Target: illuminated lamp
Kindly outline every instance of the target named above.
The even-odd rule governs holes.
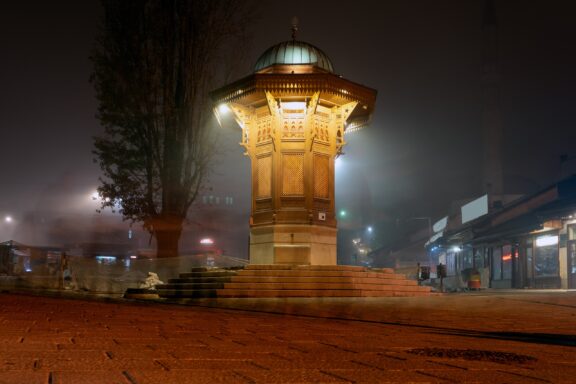
[[[223,114],[229,113],[230,111],[230,107],[226,104],[220,104],[218,107],[218,111]]]

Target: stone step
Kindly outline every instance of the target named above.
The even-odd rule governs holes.
[[[265,276],[288,277],[344,277],[367,278],[397,279],[406,278],[402,275],[393,273],[377,272],[369,272],[338,270],[299,270],[295,269],[285,270],[272,270],[256,269],[252,270],[246,269],[238,272],[237,276]]]
[[[223,288],[230,289],[244,289],[248,288],[253,289],[332,289],[336,290],[349,289],[361,289],[378,291],[391,290],[395,289],[399,290],[418,286],[415,284],[404,284],[400,283],[396,284],[373,284],[351,283],[252,283],[248,284],[242,283],[225,283]]]
[[[327,265],[301,265],[279,264],[250,264],[243,269],[248,270],[301,270],[324,271],[353,271],[360,272],[367,271],[367,267],[355,266],[349,266]]]
[[[421,296],[427,296],[431,293],[425,290],[416,290],[412,291],[406,290],[392,290],[374,291],[358,290],[354,289],[340,290],[268,290],[246,289],[224,289],[218,291],[218,297],[223,298],[240,298],[244,297],[261,298],[288,297],[398,297]]]
[[[219,277],[234,276],[238,273],[235,271],[207,271],[203,272],[190,272],[180,273],[179,277],[182,278],[196,278]]]
[[[171,283],[159,285],[155,286],[157,290],[193,290],[197,289],[201,290],[210,289],[219,289],[224,288],[226,282],[222,281],[222,282],[198,283],[197,282],[191,283]]]
[[[408,279],[403,275],[394,273],[392,269],[387,268],[375,270],[354,266],[266,265],[249,265],[244,269],[234,271],[206,268],[193,268],[191,272],[181,273],[179,278],[169,279],[167,284],[157,286],[158,295],[162,298],[173,299],[252,297],[256,298],[291,297],[384,297],[430,295],[430,288],[419,286],[416,280]]]
[[[245,266],[244,270],[272,270],[276,271],[280,270],[319,271],[340,271],[361,272],[365,272],[369,271],[385,273],[394,273],[394,270],[391,268],[385,268],[369,269],[365,267],[359,266],[328,265],[304,265],[260,264],[252,264]]]
[[[369,270],[365,267],[357,266],[349,266],[327,265],[303,265],[299,266],[295,266],[294,270],[313,271],[341,271],[360,272],[364,272]]]
[[[241,289],[264,290],[333,290],[337,291],[344,290],[361,290],[374,291],[393,290],[416,291],[420,290],[418,285],[400,284],[392,284],[388,285],[380,284],[344,283],[303,283],[299,282],[295,283],[251,283],[249,284],[232,282],[223,284],[225,289]]]
[[[431,292],[428,290],[419,290],[417,291],[363,291],[362,293],[363,297],[376,297],[380,296],[380,297],[384,296],[403,297],[426,296],[431,296]],[[386,292],[392,295],[385,294]]]
[[[297,275],[289,276],[261,275],[252,275],[243,273],[230,278],[231,282],[239,283],[243,282],[250,283],[256,283],[260,282],[264,283],[273,282],[289,283],[306,282],[343,283],[358,282],[364,282],[368,284],[394,284],[399,281],[410,281],[416,283],[416,280],[408,279],[403,275],[395,275],[383,277],[382,276],[374,277],[350,276],[301,276]]]
[[[181,278],[174,278],[168,279],[168,284],[193,284],[214,283],[218,283],[229,282],[233,276],[222,276],[220,277],[203,277]]]
[[[290,270],[294,269],[295,265],[283,264],[249,264],[245,266],[244,270]]]
[[[417,281],[404,278],[394,279],[366,278],[342,277],[286,277],[264,276],[235,276],[230,279],[230,283],[256,284],[267,283],[290,283],[313,284],[365,284],[388,285],[417,285]]]
[[[158,296],[162,298],[213,298],[217,297],[218,290],[214,289],[198,290],[200,289],[168,289],[164,290],[158,290]]]

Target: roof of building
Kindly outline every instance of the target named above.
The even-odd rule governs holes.
[[[258,59],[254,68],[255,72],[274,65],[312,65],[332,73],[334,72],[332,63],[326,54],[318,48],[306,42],[294,40],[290,40],[275,45],[267,49]]]

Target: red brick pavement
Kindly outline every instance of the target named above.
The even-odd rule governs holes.
[[[514,296],[465,296],[449,297],[355,302],[304,302],[300,305],[286,301],[260,302],[263,309],[290,307],[291,312],[332,317],[340,310],[343,318],[356,316],[364,321],[273,314],[201,307],[69,299],[7,294],[0,294],[0,383],[46,384],[67,383],[179,383],[528,383],[576,383],[576,295]],[[501,353],[512,353],[527,357],[525,361]],[[243,302],[252,309],[258,309],[258,302]],[[485,351],[467,356],[464,351],[471,349]]]

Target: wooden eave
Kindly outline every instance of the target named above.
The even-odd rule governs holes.
[[[264,92],[270,92],[276,97],[310,96],[316,92],[320,92],[323,101],[337,105],[342,105],[351,101],[358,101],[359,104],[350,118],[352,120],[370,116],[373,112],[377,91],[330,73],[290,74],[268,74],[256,73],[216,90],[211,93],[211,97],[216,104],[233,102],[242,104],[246,106],[257,106],[265,100]]]

